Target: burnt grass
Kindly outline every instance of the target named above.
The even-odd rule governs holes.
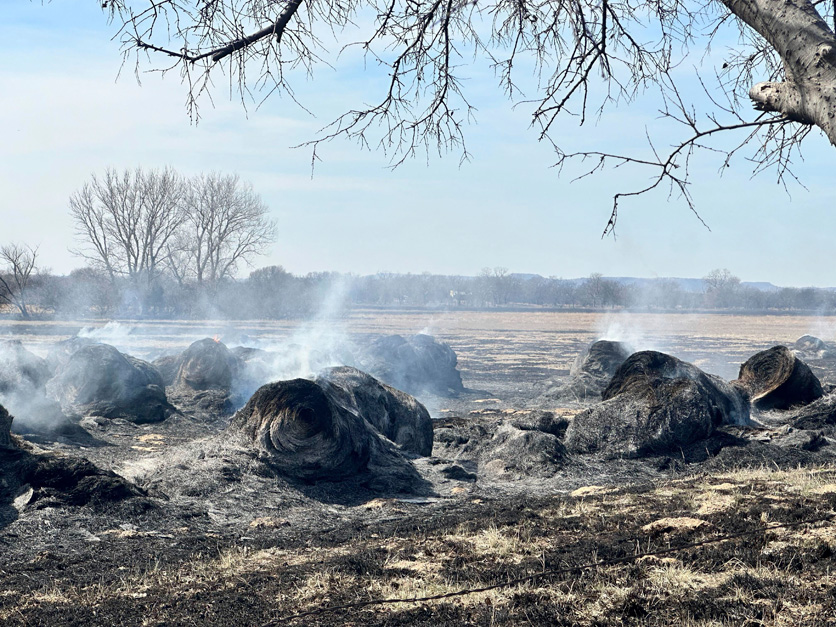
[[[75,498],[49,474],[56,464],[39,465],[29,502],[20,508],[0,507],[0,625],[567,625],[589,626],[656,625],[710,626],[833,625],[836,612],[836,466],[819,463],[766,464],[758,456],[728,464],[717,454],[714,464],[614,463],[604,468],[591,461],[570,480],[551,482],[518,480],[513,488],[471,477],[470,469],[441,464],[436,467],[437,498],[409,499],[361,494],[348,505],[322,496],[329,488],[272,485],[273,479],[250,473],[234,455],[223,461],[210,485],[226,494],[205,494],[203,484],[194,486],[194,496],[172,496],[152,486],[128,495],[116,488],[112,498]],[[565,375],[577,349],[589,339],[580,331],[564,332],[559,350],[544,342],[544,330],[521,335],[514,327],[447,337],[458,353],[467,391],[457,399],[432,399],[431,410],[439,427],[530,405],[540,382]],[[113,422],[91,432],[92,442],[69,439],[40,445],[72,458],[89,459],[102,469],[116,469],[212,435],[224,426],[175,417],[152,427]],[[711,337],[712,358],[739,359],[713,349],[723,341]],[[696,352],[705,346],[676,339]],[[92,476],[83,462],[75,475]],[[424,602],[409,599],[456,594]]]
[[[440,625],[538,624],[559,625],[832,625],[836,610],[836,587],[832,576],[836,538],[832,521],[764,531],[766,527],[830,516],[836,507],[836,469],[778,471],[766,469],[667,481],[652,485],[582,491],[566,496],[471,499],[434,511],[403,511],[395,500],[377,504],[392,515],[371,523],[350,522],[311,534],[284,524],[250,529],[244,538],[201,532],[199,524],[162,531],[160,512],[98,511],[84,523],[101,540],[74,542],[71,535],[47,549],[21,553],[6,550],[13,539],[6,535],[0,563],[0,616],[4,625],[266,625],[271,624]],[[294,614],[377,599],[410,598],[484,587],[534,575],[532,580],[486,592],[421,603],[409,602],[339,609],[293,619]],[[760,529],[756,534],[651,557],[550,575],[539,573],[625,558]],[[120,517],[133,519],[140,532],[124,524],[114,530],[96,529],[95,522],[115,523]]]

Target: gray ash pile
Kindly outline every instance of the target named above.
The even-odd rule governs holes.
[[[441,396],[455,396],[464,390],[461,376],[457,368],[457,355],[446,343],[437,341],[431,336],[424,334],[418,334],[405,338],[399,335],[385,336],[374,341],[358,359],[358,365],[362,370],[370,373],[390,385],[409,394],[417,395],[426,392]]]
[[[753,407],[761,411],[775,409],[784,410],[793,407],[807,404],[823,396],[823,390],[819,380],[806,364],[796,357],[792,351],[784,346],[777,346],[755,354],[741,366],[738,379],[732,383],[743,390],[750,396]]]
[[[604,340],[599,340],[588,344],[576,358],[570,370],[568,380],[551,388],[544,394],[544,398],[552,401],[584,403],[600,401],[602,393],[609,383],[617,370],[631,354],[632,350],[625,344],[620,342]]]
[[[642,351],[632,355],[620,366],[602,395],[602,402],[576,415],[567,430],[565,442],[569,451],[579,453],[601,453],[611,457],[632,457],[676,451],[682,447],[707,438],[721,425],[745,425],[750,423],[748,403],[745,395],[724,381],[672,356],[653,351]]]
[[[372,490],[397,493],[418,491],[424,482],[400,447],[380,433],[365,416],[379,412],[380,407],[367,407],[364,401],[375,397],[373,393],[352,390],[351,386],[360,379],[338,375],[333,381],[319,378],[316,382],[303,379],[276,382],[262,386],[232,419],[229,430],[241,433],[256,447],[262,459],[280,474],[288,478],[305,482],[353,480]],[[410,416],[410,409],[405,406],[397,409],[397,414],[408,420],[407,432],[424,416]],[[399,430],[396,423],[393,428],[396,434]]]

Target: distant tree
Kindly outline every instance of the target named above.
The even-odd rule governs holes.
[[[28,319],[32,316],[27,300],[33,281],[37,275],[37,263],[38,249],[26,245],[16,244],[7,244],[0,247],[0,263],[5,264],[0,271],[0,302],[13,306],[23,318]]]
[[[100,177],[95,175],[69,198],[70,210],[81,247],[73,252],[105,271],[111,278],[126,277],[137,286],[149,287],[164,270],[169,248],[184,221],[182,200],[184,188],[181,176],[169,168],[162,170],[144,170],[140,168],[120,172],[110,168]]]
[[[715,269],[708,273],[703,279],[705,287],[706,303],[707,307],[722,308],[727,308],[732,307],[736,304],[736,298],[740,289],[740,279],[734,275],[727,269]]]
[[[493,268],[486,267],[481,270],[480,277],[484,294],[487,300],[498,306],[507,304],[511,301],[518,286],[518,282],[516,278],[510,274],[509,269],[505,267],[498,266]]]
[[[245,183],[235,174],[210,173],[197,176],[188,181],[183,200],[183,220],[177,236],[167,244],[167,258],[173,273],[181,282],[192,279],[201,285],[213,286],[223,279],[232,277],[241,263],[249,264],[254,257],[264,253],[268,245],[276,240],[276,224],[268,215],[268,209],[249,183]]]

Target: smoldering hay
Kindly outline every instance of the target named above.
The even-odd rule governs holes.
[[[587,345],[578,355],[572,365],[569,374],[569,379],[565,382],[548,390],[544,395],[546,399],[574,402],[600,401],[602,393],[609,383],[619,366],[628,358],[632,351],[627,345],[621,342],[602,340],[598,340]]]
[[[81,415],[95,415],[110,418],[121,418],[138,423],[158,422],[164,420],[174,409],[168,402],[160,375],[151,364],[120,352],[115,347],[105,344],[89,344],[75,351],[57,373],[46,385],[47,394],[60,403],[63,413]]]
[[[428,456],[432,453],[433,439],[432,420],[426,408],[413,397],[408,394],[381,382],[370,375],[355,368],[345,366],[328,368],[320,372],[315,381],[320,385],[331,384],[332,391],[339,397],[343,406],[349,408],[365,418],[379,433],[397,444],[405,451],[422,456]]]
[[[608,456],[632,457],[673,451],[708,437],[721,425],[749,425],[750,421],[748,400],[743,393],[720,378],[706,373],[693,365],[666,354],[654,351],[642,351],[633,354],[620,366],[602,395],[602,402],[576,415],[567,429],[565,443],[571,453],[602,453]]]
[[[356,392],[349,387],[358,381],[367,386],[369,381],[352,373],[342,372],[314,380],[296,379],[271,383],[260,387],[243,408],[233,416],[229,429],[243,434],[258,450],[265,461],[287,477],[307,482],[359,479],[363,485],[374,489],[401,492],[413,491],[424,483],[401,448],[378,431],[368,418],[370,408],[367,404],[380,390]],[[426,410],[415,402],[415,406],[404,405],[396,409],[396,414],[406,418],[407,423],[418,424],[428,417]],[[395,395],[386,402],[402,403]]]
[[[776,346],[754,355],[741,366],[738,379],[732,383],[748,393],[755,408],[764,411],[772,409],[784,410],[796,406],[807,404],[823,396],[823,391],[819,380],[806,364],[802,361],[786,346]]]

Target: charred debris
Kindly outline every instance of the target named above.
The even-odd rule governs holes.
[[[77,337],[58,343],[41,359],[18,342],[3,342],[0,358],[0,518],[4,526],[30,507],[82,506],[140,513],[163,507],[223,521],[252,518],[265,509],[321,508],[329,504],[356,505],[373,498],[438,499],[441,485],[478,484],[523,489],[533,481],[546,482],[596,471],[607,475],[607,464],[627,464],[636,477],[699,468],[702,463],[724,467],[750,463],[787,465],[816,464],[832,459],[836,434],[836,392],[816,376],[836,352],[822,341],[805,335],[792,347],[777,346],[752,356],[740,368],[738,379],[728,382],[676,357],[655,351],[634,351],[620,342],[596,341],[582,349],[564,382],[547,390],[526,411],[480,412],[434,420],[412,393],[452,397],[466,393],[453,349],[430,336],[380,338],[347,365],[325,367],[309,377],[270,378],[280,354],[242,346],[230,349],[215,337],[196,341],[184,350],[149,362],[123,353],[112,346]],[[118,447],[119,430],[150,424],[169,425],[172,445],[160,448],[133,446],[129,452]],[[45,441],[65,445],[41,448]]]

